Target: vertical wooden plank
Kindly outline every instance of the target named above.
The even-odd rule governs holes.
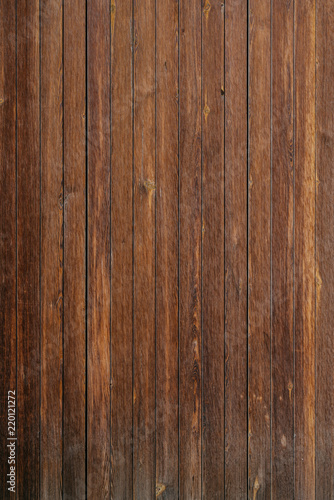
[[[0,211],[0,232],[1,236],[0,251],[0,272],[1,276],[0,287],[0,323],[1,327],[0,338],[0,371],[1,375],[0,394],[1,407],[0,412],[0,444],[1,448],[0,471],[1,478],[0,494],[1,498],[6,499],[13,495],[8,490],[8,475],[10,470],[8,462],[8,391],[16,391],[16,4],[11,0],[0,2],[0,143],[0,180],[2,188]]]
[[[134,0],[134,7],[134,349],[133,442],[133,464],[134,498],[144,499],[154,497],[155,493],[155,209],[156,189],[155,166],[155,0]]]
[[[249,9],[249,180],[249,224],[248,259],[249,269],[248,290],[249,380],[248,388],[249,394],[249,463],[248,474],[249,498],[264,499],[271,499],[271,301],[271,170],[271,0],[250,0]]]
[[[112,499],[125,499],[132,498],[133,485],[132,466],[132,404],[133,302],[133,175],[132,82],[132,0],[111,3],[112,65],[112,211],[112,378],[112,457],[113,461],[112,472]]]
[[[202,205],[203,209],[202,228],[202,260],[203,308],[202,312],[203,322],[203,412],[202,467],[203,499],[219,499],[224,498],[224,359],[224,90],[224,7],[219,0],[207,1],[202,5],[202,124],[203,192]]]
[[[315,498],[315,185],[315,19],[315,0],[302,1],[295,0],[295,115],[295,437],[295,499],[301,500],[307,498],[311,500]]]
[[[294,99],[293,86],[294,70],[293,63],[294,43],[293,14],[294,2],[283,2],[273,0],[272,39],[272,302],[272,409],[273,413],[272,426],[272,451],[273,455],[272,474],[272,498],[293,498],[294,490],[294,340],[294,316],[293,312],[294,274],[294,150],[293,121]]]
[[[86,217],[86,180],[85,137],[86,115],[85,91],[86,81],[86,55],[85,51],[86,37],[86,2],[82,0],[64,0],[64,69],[64,236],[64,389],[63,430],[63,499],[84,498],[85,492],[85,430],[86,374],[86,322],[85,313],[86,303],[85,289],[86,271],[86,237],[85,233]]]
[[[247,3],[240,0],[228,0],[225,5],[225,490],[227,498],[247,498],[247,493]]]
[[[195,500],[201,498],[201,438],[202,431],[201,420],[202,416],[201,401],[202,382],[201,377],[202,366],[201,361],[202,352],[201,319],[201,153],[201,120],[202,116],[201,101],[201,1],[180,0],[180,42],[179,67],[180,131],[180,299],[180,378],[179,382],[180,392],[179,400],[180,408],[180,498],[191,498]]]
[[[333,361],[334,345],[333,331],[334,317],[334,268],[333,264],[334,234],[334,206],[333,202],[334,184],[334,171],[333,167],[334,153],[334,115],[333,111],[334,97],[333,79],[334,75],[334,4],[330,0],[318,1],[316,3],[316,153],[317,178],[316,209],[316,357],[316,495],[317,499],[334,497],[334,429],[333,425],[334,411],[334,395],[333,391],[334,381]]]
[[[178,14],[178,0],[168,0],[163,2],[157,0],[157,25],[156,29],[157,41],[156,55],[157,107],[156,111],[157,151],[157,190],[156,253],[157,257],[156,270],[156,285],[157,371],[156,406],[157,410],[156,479],[157,494],[161,493],[160,498],[165,500],[178,498],[178,179]]]
[[[39,20],[39,0],[17,0],[17,7],[17,214],[17,330],[18,396],[17,403],[18,407],[17,420],[19,445],[17,449],[17,498],[40,498],[40,325],[40,101],[40,43]]]
[[[103,0],[93,0],[87,3],[87,19],[88,111],[88,269],[87,364],[87,385],[87,498],[109,498],[111,491],[111,387],[110,359],[111,297],[111,236],[110,229],[111,209],[110,196],[111,192],[110,177],[110,57],[111,43],[110,2]]]
[[[63,89],[62,80],[63,76],[62,59],[62,0],[43,0],[40,4],[41,42],[41,121],[40,125],[41,131],[41,330],[41,424],[40,472],[41,476],[40,494],[42,498],[62,499],[62,426],[63,328]]]

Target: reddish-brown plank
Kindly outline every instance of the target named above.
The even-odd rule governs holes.
[[[17,7],[17,361],[18,365],[17,424],[17,435],[19,445],[17,449],[17,498],[40,498],[40,346],[40,192],[40,51],[39,0],[17,0]]]
[[[333,201],[334,191],[334,89],[333,85],[334,73],[334,4],[331,0],[317,1],[316,6],[316,175],[317,190],[316,195],[316,498],[334,498],[334,394],[333,390],[334,382],[334,339],[333,335],[334,313],[334,205]]]
[[[8,434],[8,391],[15,391],[14,395],[16,400],[16,21],[15,2],[9,0],[0,3],[0,144],[0,185],[6,188],[1,191],[0,218],[0,233],[1,237],[0,250],[0,273],[1,277],[0,286],[0,371],[1,375],[0,394],[1,407],[0,414],[0,444],[1,448],[0,471],[0,495],[4,500],[14,495],[7,489],[11,486],[7,483],[11,464],[8,463],[7,440]]]
[[[206,1],[202,4],[202,127],[203,190],[202,207],[203,212],[202,227],[202,262],[203,308],[202,312],[203,324],[203,391],[202,400],[203,404],[202,473],[203,499],[224,499],[224,341],[224,97],[224,8],[220,0]]]
[[[179,78],[179,108],[180,120],[179,124],[180,152],[180,213],[180,250],[179,305],[180,309],[179,356],[180,363],[179,372],[179,387],[180,435],[179,439],[180,451],[179,477],[180,485],[180,498],[190,498],[197,500],[201,498],[201,447],[202,429],[201,420],[202,416],[201,401],[202,381],[201,376],[202,366],[201,362],[202,350],[201,311],[201,156],[201,121],[202,117],[201,100],[201,24],[202,10],[200,1],[180,0]]]
[[[294,156],[293,119],[294,101],[293,86],[294,71],[293,62],[294,40],[293,15],[294,3],[273,0],[272,23],[272,413],[272,495],[274,499],[293,498],[294,490],[294,320],[293,306],[294,268]]]
[[[294,29],[295,35],[295,305],[295,447],[295,491],[294,496],[295,500],[315,499],[315,185],[315,19],[315,0],[295,0]]]
[[[156,481],[157,493],[162,500],[178,499],[178,178],[178,6],[178,0],[168,0],[156,3],[157,13],[157,24],[156,28],[157,44],[156,50],[157,88],[156,130],[157,136],[157,172],[156,253],[157,257],[156,272],[156,326],[157,330],[156,419],[157,433],[156,456]]]
[[[271,245],[270,240],[271,226],[271,78],[271,0],[250,0],[249,9],[249,176],[248,180],[249,190],[249,219],[248,262],[249,268],[248,291],[248,347],[249,381],[248,385],[249,397],[249,416],[248,431],[249,435],[248,464],[248,498],[270,499],[271,495],[271,328]]]
[[[225,493],[228,498],[247,498],[247,493],[247,292],[247,3],[241,0],[230,0],[225,5]]]
[[[112,67],[112,161],[112,221],[111,225],[112,231],[112,423],[112,498],[125,500],[132,497],[132,358],[133,344],[132,340],[133,282],[133,241],[132,237],[133,223],[133,173],[132,86],[132,0],[111,3]]]
[[[155,0],[134,0],[134,59],[133,63],[134,83],[134,372],[133,403],[133,494],[136,499],[153,498],[155,494],[155,211],[156,189],[155,165]]]
[[[41,475],[40,492],[41,498],[62,499],[62,415],[63,339],[63,116],[62,19],[62,0],[42,0],[40,4],[41,40],[41,64],[40,68],[41,78],[41,119],[40,123],[41,135],[41,406],[40,410],[41,414],[40,477]]]
[[[88,165],[88,194],[88,227],[88,253],[87,328],[87,499],[109,498],[111,494],[111,374],[110,370],[111,306],[111,228],[110,139],[111,114],[110,105],[111,91],[110,82],[111,24],[109,2],[102,0],[93,0],[87,3],[87,102],[88,124],[87,143]]]
[[[85,72],[85,42],[86,31],[85,22],[86,6],[83,0],[65,0],[63,5],[64,25],[63,69],[64,73],[64,182],[64,303],[63,307],[64,321],[64,379],[63,434],[63,499],[84,498],[85,490],[85,420],[86,380],[85,292],[86,266],[85,262],[86,254],[85,250],[86,242],[85,230],[86,220],[86,188],[85,131],[86,115],[85,92],[86,79]]]

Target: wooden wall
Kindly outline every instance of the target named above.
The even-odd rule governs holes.
[[[161,500],[267,499],[334,500],[334,3],[330,0],[143,0],[0,0],[0,402],[0,497],[24,499]],[[16,393],[16,494],[8,493],[7,391]]]

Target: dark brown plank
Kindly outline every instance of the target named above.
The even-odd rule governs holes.
[[[132,497],[133,482],[132,467],[132,358],[133,344],[132,340],[133,318],[133,240],[132,236],[133,224],[133,179],[132,78],[132,0],[111,3],[112,53],[112,218],[112,425],[112,498],[125,500]]]
[[[333,111],[334,99],[333,79],[334,75],[334,4],[330,0],[318,1],[316,3],[316,167],[317,171],[316,216],[316,495],[317,499],[334,497],[334,395],[333,391],[334,381],[333,361],[334,343],[333,331],[334,317],[334,258],[334,205],[333,201],[334,187],[334,171],[333,167],[334,153],[334,115]]]
[[[140,499],[153,498],[155,494],[155,209],[156,189],[155,166],[155,2],[151,0],[135,0],[134,5],[134,346],[133,445],[133,467],[134,497]]]
[[[39,65],[40,59],[39,0],[18,0],[17,5],[17,180],[17,331],[18,393],[17,434],[19,445],[17,449],[17,492],[18,498],[40,498],[40,365],[40,194],[40,80]]]
[[[247,492],[247,3],[240,0],[226,2],[225,9],[225,433],[225,490],[227,498],[247,498]]]
[[[248,386],[249,396],[249,448],[248,471],[249,499],[270,499],[271,495],[271,330],[271,247],[270,239],[271,229],[271,56],[271,0],[250,0],[249,9],[249,179],[249,222],[248,259],[249,271],[248,288],[249,382]]]
[[[0,323],[1,327],[0,340],[0,371],[1,375],[0,394],[1,407],[0,412],[0,444],[1,448],[0,471],[0,497],[4,499],[10,498],[13,494],[8,491],[9,484],[7,483],[10,466],[8,462],[7,442],[8,432],[8,391],[16,391],[16,20],[15,3],[11,0],[0,2],[0,155],[0,177],[1,193],[0,216],[0,233],[1,237],[0,252],[0,273],[1,277],[0,286]]]
[[[281,2],[273,0],[272,39],[272,409],[273,413],[272,422],[272,494],[274,499],[293,498],[294,490],[294,339],[293,289],[294,285],[294,152],[293,127],[293,115],[294,105],[293,82],[294,73],[293,62],[294,39],[293,20],[293,2]]]
[[[295,437],[295,499],[315,499],[315,186],[315,37],[315,0],[302,1],[295,0],[294,28],[295,32]]]
[[[224,341],[224,85],[224,10],[220,0],[205,1],[202,11],[202,124],[203,191],[202,206],[203,213],[202,224],[202,262],[203,308],[202,312],[203,322],[203,408],[202,471],[203,499],[224,499]]]
[[[111,383],[110,360],[111,310],[111,240],[110,225],[111,221],[110,146],[110,72],[111,28],[109,3],[102,0],[93,0],[87,4],[87,50],[88,80],[87,85],[88,115],[88,266],[87,367],[87,497],[92,499],[99,498],[109,498],[111,493]]]
[[[162,500],[178,499],[178,178],[178,31],[178,1],[174,0],[156,3],[157,24],[156,28],[157,44],[156,50],[157,92],[156,129],[157,171],[156,254],[157,258],[156,271],[156,299],[157,357],[156,418],[157,434],[156,455],[157,493]]]
[[[64,70],[64,242],[64,388],[63,429],[63,499],[84,498],[85,490],[85,415],[86,383],[85,288],[86,268],[85,259],[86,255],[85,248],[86,200],[85,195],[86,185],[85,132],[86,115],[85,92],[86,79],[85,74],[85,2],[81,0],[64,0]]]
[[[179,335],[180,345],[180,377],[179,381],[180,393],[179,398],[180,410],[180,468],[179,472],[180,484],[180,498],[190,498],[197,500],[201,498],[201,439],[202,429],[201,422],[202,414],[201,403],[202,383],[201,374],[202,368],[201,359],[202,355],[201,308],[201,122],[202,114],[201,97],[201,1],[180,0],[180,51],[179,56],[180,72],[179,76],[180,136],[180,290],[180,331]]]
[[[41,132],[41,406],[40,410],[41,416],[40,477],[41,475],[40,492],[41,498],[62,499],[62,425],[63,329],[63,114],[62,21],[62,0],[43,0],[40,4],[41,42],[41,120],[40,124]]]

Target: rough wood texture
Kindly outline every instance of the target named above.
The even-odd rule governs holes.
[[[110,161],[111,137],[111,85],[110,60],[111,28],[109,4],[103,0],[94,0],[87,3],[87,106],[88,120],[87,143],[87,183],[88,209],[87,220],[87,236],[88,240],[87,271],[88,288],[87,293],[87,498],[92,500],[96,498],[109,498],[111,493],[111,373],[110,369],[111,355],[111,185]]]
[[[203,403],[202,476],[202,485],[203,499],[222,499],[224,495],[224,356],[224,102],[225,98],[224,93],[225,86],[224,77],[224,9],[220,1],[205,2],[202,11],[202,154],[203,161],[202,166],[203,191],[202,198],[202,256],[203,309],[202,313],[203,323],[203,390],[202,399]],[[217,387],[221,388],[218,392]]]
[[[17,390],[16,498],[140,500],[254,499],[334,499],[334,403],[333,388],[334,262],[333,85],[334,9],[332,0],[84,0],[3,0],[0,4],[0,394],[0,497],[8,499],[8,390]]]
[[[271,156],[271,24],[271,1],[251,0],[249,6],[249,128],[248,215],[248,339],[248,412],[248,492],[249,498],[264,499],[271,499],[271,326]]]
[[[155,6],[154,0],[134,0],[134,18],[134,57],[133,63],[134,79],[133,83],[134,127],[134,240],[134,301],[133,398],[133,480],[134,488],[133,495],[135,499],[153,498],[155,494],[155,434],[156,424],[155,401],[155,349],[155,240],[156,178],[155,103],[156,99],[155,80]]]
[[[133,386],[132,380],[133,322],[133,194],[132,190],[133,176],[132,82],[132,2],[127,0],[118,3],[112,2],[111,6],[112,68],[112,179],[112,220],[111,224],[112,232],[112,396],[111,410],[112,420],[112,498],[125,500],[132,497],[133,484],[132,463],[132,408]]]
[[[201,438],[202,433],[201,416],[202,372],[201,283],[201,172],[201,121],[202,117],[201,98],[201,1],[180,0],[180,50],[179,54],[180,70],[179,80],[180,132],[180,191],[179,195],[180,211],[179,215],[180,219],[180,333],[179,378],[180,444],[179,466],[180,498],[190,498],[197,500],[201,498]]]
[[[247,4],[240,0],[226,2],[225,9],[225,385],[225,494],[227,498],[247,498],[247,493],[247,342],[247,140]]]
[[[272,38],[272,413],[272,494],[274,499],[293,498],[294,486],[294,402],[295,398],[294,377],[294,178],[294,69],[293,2],[283,3],[273,0]]]
[[[157,2],[156,23],[156,80],[157,84],[156,109],[156,145],[157,157],[156,176],[157,180],[156,237],[156,358],[156,392],[156,485],[165,488],[161,495],[161,500],[171,500],[178,497],[178,339],[178,160],[178,0],[169,0],[164,2]]]
[[[63,16],[61,0],[45,0],[40,3],[41,27],[41,120],[40,125],[41,147],[41,409],[41,444],[40,448],[41,470],[41,498],[62,499],[62,438],[63,346],[63,169],[63,107],[62,22]]]
[[[40,354],[41,313],[40,308],[40,245],[41,241],[40,214],[40,59],[39,1],[35,0],[19,0],[17,4],[17,361],[18,365],[17,374],[17,439],[20,444],[17,448],[17,498],[40,498],[40,377],[41,373]]]
[[[64,195],[64,304],[63,309],[64,319],[63,346],[64,366],[63,383],[63,493],[64,499],[84,498],[86,477],[85,468],[85,433],[86,369],[86,316],[85,312],[86,290],[86,162],[85,154],[86,150],[85,128],[86,124],[86,105],[85,101],[86,69],[85,37],[86,33],[85,18],[86,14],[85,3],[81,0],[65,0],[63,6],[64,10],[63,69],[64,80],[63,113],[64,175],[63,183]]]
[[[0,277],[0,371],[1,375],[0,394],[0,438],[1,454],[5,455],[8,434],[7,430],[8,390],[17,391],[16,380],[16,20],[15,3],[11,0],[0,2],[0,153],[0,186],[7,186],[1,193],[0,214]],[[7,460],[1,459],[0,464],[0,498],[9,499],[12,495],[8,490],[8,484],[6,484],[6,476],[8,472],[8,465]]]
[[[334,410],[334,396],[333,392],[334,378],[333,364],[334,342],[333,332],[334,312],[334,272],[333,259],[334,237],[334,205],[333,201],[334,187],[334,171],[333,167],[334,151],[334,115],[333,111],[334,97],[332,81],[334,76],[334,61],[333,57],[334,49],[334,4],[328,0],[321,3],[317,0],[316,7],[316,184],[317,188],[316,197],[316,498],[332,498],[334,494],[334,428],[333,424]]]

